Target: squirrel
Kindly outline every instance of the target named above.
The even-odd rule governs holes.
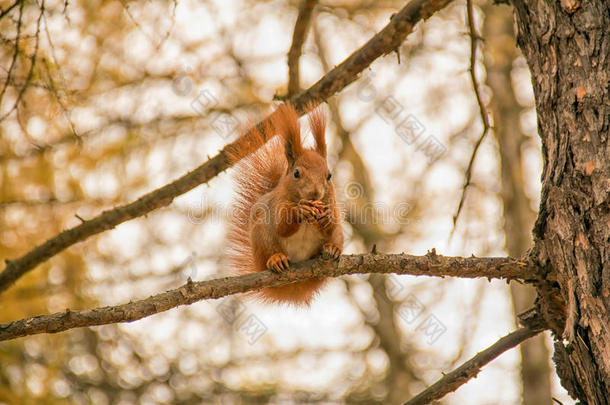
[[[325,134],[326,118],[323,110],[319,106],[309,115],[309,124],[315,143],[314,149],[303,147],[297,113],[291,104],[281,104],[273,115],[269,126],[259,127],[250,135],[258,138],[250,142],[264,145],[235,164],[234,176],[236,196],[230,221],[228,235],[229,248],[227,258],[232,268],[243,274],[263,271],[269,269],[280,273],[290,268],[290,263],[311,259],[323,253],[334,260],[338,260],[343,248],[343,234],[332,177],[327,164]],[[256,293],[262,301],[273,303],[283,303],[296,306],[309,306],[326,279],[311,279],[278,287],[263,288]],[[244,151],[237,150],[229,153],[229,159],[238,160]]]

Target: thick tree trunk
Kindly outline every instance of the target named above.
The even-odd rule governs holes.
[[[494,133],[497,139],[500,154],[502,183],[501,194],[503,205],[505,244],[508,255],[512,257],[521,257],[532,245],[531,230],[536,217],[530,207],[530,202],[526,195],[522,167],[522,146],[525,138],[520,129],[519,121],[522,109],[515,96],[511,81],[511,74],[514,60],[520,55],[514,43],[512,10],[506,6],[497,6],[489,3],[484,8],[485,16],[483,34],[485,41],[484,51],[487,76],[486,84],[492,89],[492,99],[490,105],[492,111]],[[552,405],[550,356],[546,341],[546,334],[542,333],[520,344],[521,363],[522,405]],[[516,282],[510,282],[510,288],[515,315],[523,312],[532,307],[537,292],[531,286]]]
[[[543,282],[539,286],[540,307],[557,338],[554,357],[562,383],[569,393],[589,405],[610,404],[610,146],[609,137],[610,125],[610,14],[607,0],[566,0],[556,1],[534,0],[512,0],[516,13],[517,41],[529,63],[536,100],[539,133],[543,147],[544,167],[540,212],[534,229],[535,243],[531,258],[539,265]]]

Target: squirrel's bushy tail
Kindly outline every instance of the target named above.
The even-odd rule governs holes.
[[[229,248],[226,256],[231,267],[241,273],[248,273],[265,270],[256,268],[248,227],[250,211],[253,206],[260,197],[274,189],[287,167],[287,162],[283,156],[283,146],[279,137],[275,137],[253,153],[247,156],[234,165],[234,173],[233,177],[235,197],[230,211],[229,226],[227,237]]]
[[[229,247],[226,256],[230,266],[242,274],[264,271],[255,261],[248,226],[250,211],[259,198],[271,191],[277,186],[281,178],[286,172],[288,164],[284,151],[284,139],[280,136],[275,136],[265,144],[265,140],[270,137],[256,131],[253,135],[253,143],[264,144],[253,153],[240,160],[243,151],[237,151],[229,154],[229,159],[239,160],[234,166],[234,174],[233,179],[236,196],[230,214],[227,238]],[[283,303],[297,305],[309,305],[325,280],[312,279],[279,287],[265,288],[253,293],[264,302]],[[269,126],[264,131],[272,131]]]

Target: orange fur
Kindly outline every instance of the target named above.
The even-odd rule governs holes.
[[[297,158],[303,153],[303,147],[301,143],[300,126],[298,120],[298,116],[295,110],[290,105],[284,104],[278,108],[279,115],[278,113],[273,121],[274,126],[279,133],[284,137],[285,153],[288,163],[292,165]]]
[[[261,129],[272,133],[271,127],[281,135],[273,138],[255,152],[243,158],[248,152],[239,148],[229,153],[229,158],[239,162],[235,166],[235,187],[236,197],[231,214],[228,237],[229,247],[227,257],[231,266],[241,273],[248,273],[264,271],[271,256],[281,254],[299,261],[315,257],[321,253],[323,245],[330,243],[342,250],[343,238],[332,182],[327,180],[326,145],[324,138],[325,120],[323,112],[318,108],[310,118],[310,126],[316,142],[315,150],[302,147],[298,116],[291,105],[281,105],[273,115],[272,125]],[[261,289],[256,295],[263,301],[296,305],[309,305],[326,280],[313,279],[280,287]],[[316,216],[314,220],[305,219],[300,203],[304,200],[314,201],[312,212],[324,215],[317,207],[327,207],[327,218],[331,218],[330,224],[321,220]],[[252,134],[253,140],[244,144],[244,149],[267,139],[273,134],[260,132],[260,128]],[[282,263],[272,259],[271,263]],[[294,175],[299,170],[299,176]]]
[[[326,157],[327,154],[326,149],[325,135],[326,121],[326,116],[321,108],[315,108],[311,113],[309,117],[310,128],[314,137],[316,146],[316,150],[321,156]]]

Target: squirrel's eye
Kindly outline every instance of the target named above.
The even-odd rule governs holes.
[[[294,172],[294,177],[298,179],[299,177],[300,179],[300,173],[298,169],[297,168]]]
[[[328,181],[331,179],[332,175],[333,174],[329,173],[328,174],[326,178],[327,182]]]

